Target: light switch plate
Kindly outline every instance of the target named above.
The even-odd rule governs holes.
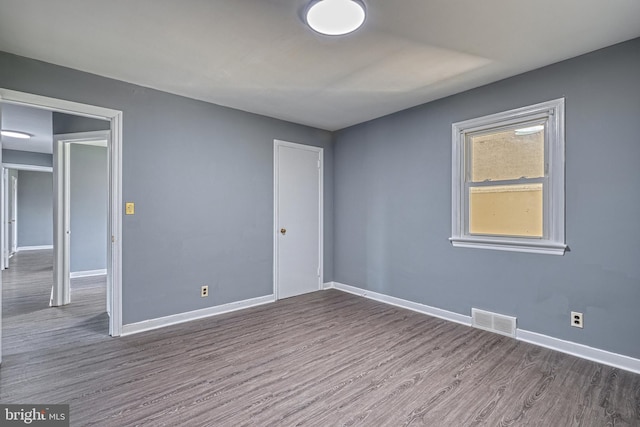
[[[125,205],[125,214],[128,215],[134,215],[135,213],[135,204],[132,202],[127,202]]]

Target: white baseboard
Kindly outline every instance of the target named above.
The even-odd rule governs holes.
[[[636,359],[631,357],[591,347],[581,344],[552,337],[534,332],[518,329],[516,331],[516,339],[533,344],[592,361],[640,374],[640,359]]]
[[[261,305],[274,302],[276,296],[270,295],[225,304],[159,318],[147,320],[135,323],[123,325],[121,336],[130,335],[181,323],[213,316]]]
[[[99,269],[97,270],[90,270],[82,271],[70,272],[70,279],[84,277],[99,276],[108,274],[106,269]]]
[[[41,246],[26,246],[18,247],[16,248],[16,252],[28,251],[43,250],[53,249],[53,245],[43,245]]]
[[[588,360],[640,374],[640,359],[618,354],[584,345],[521,329],[516,329],[516,339]],[[462,324],[471,327],[471,317],[402,299],[335,282],[324,283],[324,289],[336,289],[381,302]]]
[[[465,325],[471,327],[471,317],[463,315],[453,312],[406,300],[367,290],[336,282],[332,282],[332,288],[357,295],[374,300],[425,314],[435,317]]]

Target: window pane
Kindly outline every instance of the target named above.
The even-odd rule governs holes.
[[[471,182],[476,182],[519,179],[523,177],[530,178],[544,177],[544,125],[540,123],[530,123],[514,129],[500,131],[487,134],[473,135],[469,136],[471,161],[470,170]]]
[[[469,234],[484,235],[501,235],[531,237],[543,237],[543,184],[517,184],[515,185],[480,187],[470,187],[469,192]]]

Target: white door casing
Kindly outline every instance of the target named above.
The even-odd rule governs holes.
[[[54,161],[56,166],[54,170],[55,199],[54,220],[57,226],[54,240],[58,243],[62,242],[62,244],[55,244],[54,281],[51,297],[50,306],[57,306],[67,305],[71,302],[70,294],[71,222],[70,198],[71,178],[71,144],[79,144],[96,145],[109,147],[110,131],[93,131],[79,133],[54,135]],[[107,285],[107,311],[110,315],[111,287]],[[107,246],[107,254],[110,243],[104,242]]]
[[[8,190],[9,201],[5,200],[3,209],[6,211],[5,216],[8,227],[13,231],[7,233],[9,238],[9,258],[18,250],[18,221],[17,217],[18,211],[17,207],[18,191],[18,179],[14,176]],[[7,170],[39,172],[46,173],[52,173],[54,168],[47,166],[41,166],[10,163],[2,163],[2,168]],[[6,268],[9,268],[9,263],[7,260]],[[8,209],[10,204],[12,209]]]
[[[323,229],[323,148],[275,140],[274,145],[274,293],[276,300],[315,291],[322,289]]]
[[[109,248],[107,252],[107,292],[110,299],[108,305],[110,309],[109,324],[109,335],[114,336],[120,336],[122,332],[122,198],[122,111],[37,95],[0,88],[0,101],[43,109],[110,121],[111,134],[108,148],[109,192],[108,237],[110,237]],[[54,247],[61,231],[62,225],[59,220],[54,220]],[[54,213],[58,206],[54,197]],[[54,153],[54,171],[56,157]],[[1,312],[0,314],[0,332],[1,330]]]
[[[69,243],[69,214],[68,203],[65,203],[65,198],[68,197],[69,189],[68,177],[69,151],[64,142],[58,139],[54,139],[53,145],[54,183],[55,188],[54,209],[54,260],[53,271],[54,277],[51,295],[50,306],[56,307],[65,305],[70,303],[70,295],[69,256],[70,252]]]
[[[9,171],[6,167],[2,167],[2,213],[1,217],[2,225],[2,245],[1,243],[2,251],[2,270],[9,268],[9,222],[10,218],[9,207]]]
[[[2,283],[2,276],[0,273],[0,367],[2,364],[2,292],[3,288]],[[0,102],[0,129],[2,129],[2,102]],[[0,164],[2,164],[2,140],[0,137]],[[2,95],[0,92],[0,101],[2,101]]]
[[[17,251],[17,232],[18,228],[17,215],[17,203],[18,185],[18,181],[17,177],[13,176],[11,186],[11,214],[10,212],[11,218],[10,217],[12,233],[11,231],[10,253],[12,254]]]

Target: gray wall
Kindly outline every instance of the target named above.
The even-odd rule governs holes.
[[[271,294],[273,290],[272,272],[273,186],[273,138],[325,147],[325,201],[325,280],[332,280],[332,161],[332,137],[331,133],[157,91],[5,53],[0,53],[0,87],[115,109],[123,111],[123,200],[136,202],[136,215],[123,217],[123,320],[125,324]],[[200,287],[209,284],[210,298],[199,298]]]
[[[107,256],[107,226],[108,194],[107,151],[106,147],[77,144],[71,144],[70,163],[70,272],[76,272],[105,269]]]
[[[53,161],[52,154],[40,153],[24,151],[4,149],[2,151],[2,162],[9,163],[29,165],[49,167],[52,167]]]
[[[53,245],[53,180],[52,173],[19,170],[18,175],[18,247],[37,246]]]
[[[273,197],[272,153],[274,138],[325,147],[325,278],[469,315],[471,306],[517,316],[520,328],[640,358],[640,316],[635,304],[640,300],[640,226],[639,162],[640,158],[640,39],[626,43],[338,132],[333,145],[330,133],[176,96],[0,52],[0,87],[124,110],[123,175],[124,201],[136,201],[136,215],[123,218],[123,303],[125,324],[271,293]],[[560,97],[567,97],[567,242],[572,250],[562,257],[450,247],[451,123],[458,121]],[[585,330],[569,327],[569,310],[585,312]],[[199,285],[209,283],[211,298],[199,298]]]
[[[606,49],[340,131],[336,135],[334,151],[335,188],[334,280],[340,282],[466,315],[475,307],[518,317],[519,328],[634,357],[640,357],[640,191],[640,38]],[[563,256],[539,255],[452,247],[448,241],[451,229],[451,123],[562,97],[566,97],[566,240],[571,250]],[[570,327],[569,311],[584,312],[584,330]]]
[[[53,112],[52,117],[53,131],[53,135],[62,134],[107,130],[110,130],[110,122],[108,121],[57,112]]]

